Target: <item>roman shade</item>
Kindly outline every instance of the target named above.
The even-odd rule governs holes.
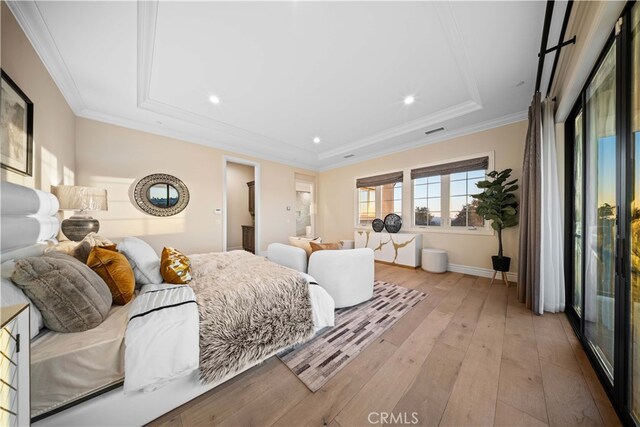
[[[411,179],[414,180],[419,178],[465,172],[488,169],[489,160],[488,156],[469,159],[447,163],[424,167],[411,170]]]
[[[356,184],[356,188],[371,187],[395,183],[403,181],[403,172],[399,171],[370,177],[362,178],[357,179]]]

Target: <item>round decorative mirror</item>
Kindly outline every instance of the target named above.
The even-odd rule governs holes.
[[[179,179],[171,175],[165,174],[152,174],[141,179],[135,186],[134,195],[135,200],[139,207],[145,212],[155,216],[171,216],[180,212],[185,209],[189,201],[189,192],[185,184]]]

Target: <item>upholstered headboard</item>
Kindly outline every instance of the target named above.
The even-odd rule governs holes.
[[[3,181],[0,185],[0,257],[2,261],[13,258],[19,258],[41,254],[48,244],[58,236],[60,223],[56,215],[59,208],[58,200],[53,194]]]

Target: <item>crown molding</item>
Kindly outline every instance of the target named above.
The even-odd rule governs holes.
[[[407,133],[426,128],[473,112],[483,108],[474,101],[466,101],[461,103],[439,111],[433,114],[388,129],[372,136],[365,138],[350,144],[344,145],[336,149],[321,152],[318,157],[321,161],[327,159],[348,154],[354,151],[401,136]]]
[[[35,1],[28,1],[6,0],[6,4],[15,17],[19,25],[33,46],[36,53],[42,62],[72,110],[76,114],[85,108],[85,103],[70,72],[64,61]]]
[[[528,118],[528,111],[521,111],[458,129],[437,134],[431,137],[424,138],[404,144],[398,145],[363,156],[356,156],[350,159],[335,163],[329,166],[319,168],[320,173],[359,163],[364,161],[382,157],[392,154],[418,148],[427,145],[445,141],[455,138],[523,121]]]
[[[232,154],[242,155],[254,159],[260,159],[290,166],[301,169],[317,172],[318,166],[300,161],[294,161],[276,156],[270,153],[254,149],[249,149],[233,144],[225,143],[212,139],[202,137],[188,132],[172,129],[159,125],[144,123],[136,120],[132,120],[96,111],[85,109],[76,115],[79,117],[97,121],[113,125],[170,138],[185,142],[198,144],[217,149]]]

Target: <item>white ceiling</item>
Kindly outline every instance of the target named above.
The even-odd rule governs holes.
[[[8,3],[77,116],[87,117],[290,164],[321,170],[523,119],[533,92],[545,2],[531,2],[172,2],[29,1]],[[415,95],[416,102],[408,107],[401,101],[407,94]],[[424,131],[443,126],[446,130],[426,137]],[[222,100],[217,106],[208,101],[213,94]],[[321,144],[312,143],[315,136],[321,137]]]

